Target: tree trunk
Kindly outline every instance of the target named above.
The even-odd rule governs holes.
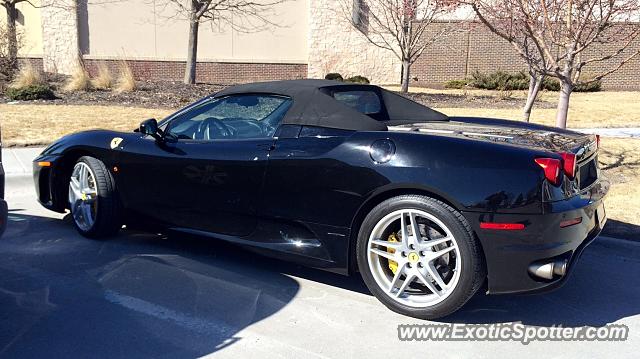
[[[192,9],[189,32],[188,49],[185,73],[184,78],[184,84],[194,84],[196,77],[196,70],[197,54],[198,40],[199,22],[195,14],[195,10]]]
[[[407,93],[409,88],[410,74],[410,69],[411,63],[407,60],[403,60],[402,69],[402,77],[401,92],[403,93]]]
[[[527,100],[523,109],[523,117],[524,121],[529,122],[532,108],[535,102],[545,76],[541,75],[530,74],[529,88]]]
[[[17,18],[18,14],[14,2],[5,2],[4,5],[6,10],[7,16],[7,33],[8,57],[11,62],[13,67],[17,67],[18,43],[16,25]]]
[[[568,114],[569,102],[571,94],[573,90],[573,85],[565,81],[561,80],[561,86],[558,103],[557,109],[556,122],[556,126],[560,128],[566,128]]]

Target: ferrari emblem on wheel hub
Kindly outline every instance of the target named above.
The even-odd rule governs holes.
[[[419,260],[419,255],[415,252],[411,252],[408,254],[408,258],[411,263],[417,263]]]

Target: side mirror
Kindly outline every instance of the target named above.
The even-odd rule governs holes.
[[[156,120],[156,119],[151,118],[151,119],[144,120],[141,124],[140,123],[139,132],[145,135],[149,135],[155,138],[159,137],[158,136],[158,124]]]

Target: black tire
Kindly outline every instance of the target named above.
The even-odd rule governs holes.
[[[401,314],[421,319],[434,319],[446,316],[460,309],[478,290],[483,284],[486,277],[486,269],[482,250],[465,218],[455,209],[439,200],[420,195],[403,195],[388,199],[373,208],[363,221],[358,236],[356,248],[357,264],[362,277],[369,290],[377,299],[390,309]],[[449,296],[441,302],[430,307],[418,308],[405,305],[394,300],[377,284],[370,270],[368,263],[367,249],[369,237],[375,226],[384,216],[401,209],[414,209],[424,211],[436,217],[447,226],[456,240],[462,259],[462,269],[458,283]]]
[[[76,163],[82,162],[89,166],[94,175],[97,188],[97,194],[98,196],[95,222],[88,230],[83,229],[79,227],[72,215],[72,222],[80,234],[88,238],[103,238],[115,235],[122,228],[121,213],[121,206],[117,192],[114,178],[102,161],[93,157],[87,156],[80,157]],[[67,181],[67,186],[69,185],[69,181]]]

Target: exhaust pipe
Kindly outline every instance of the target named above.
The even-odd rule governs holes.
[[[566,259],[561,259],[563,260],[558,260],[554,262],[553,269],[553,273],[561,277],[565,275],[566,273],[567,268],[568,264],[568,260]]]
[[[555,261],[546,263],[534,263],[529,266],[529,272],[533,275],[542,278],[550,280],[554,278],[554,275],[561,277],[565,275],[568,263],[568,259],[560,259]]]

